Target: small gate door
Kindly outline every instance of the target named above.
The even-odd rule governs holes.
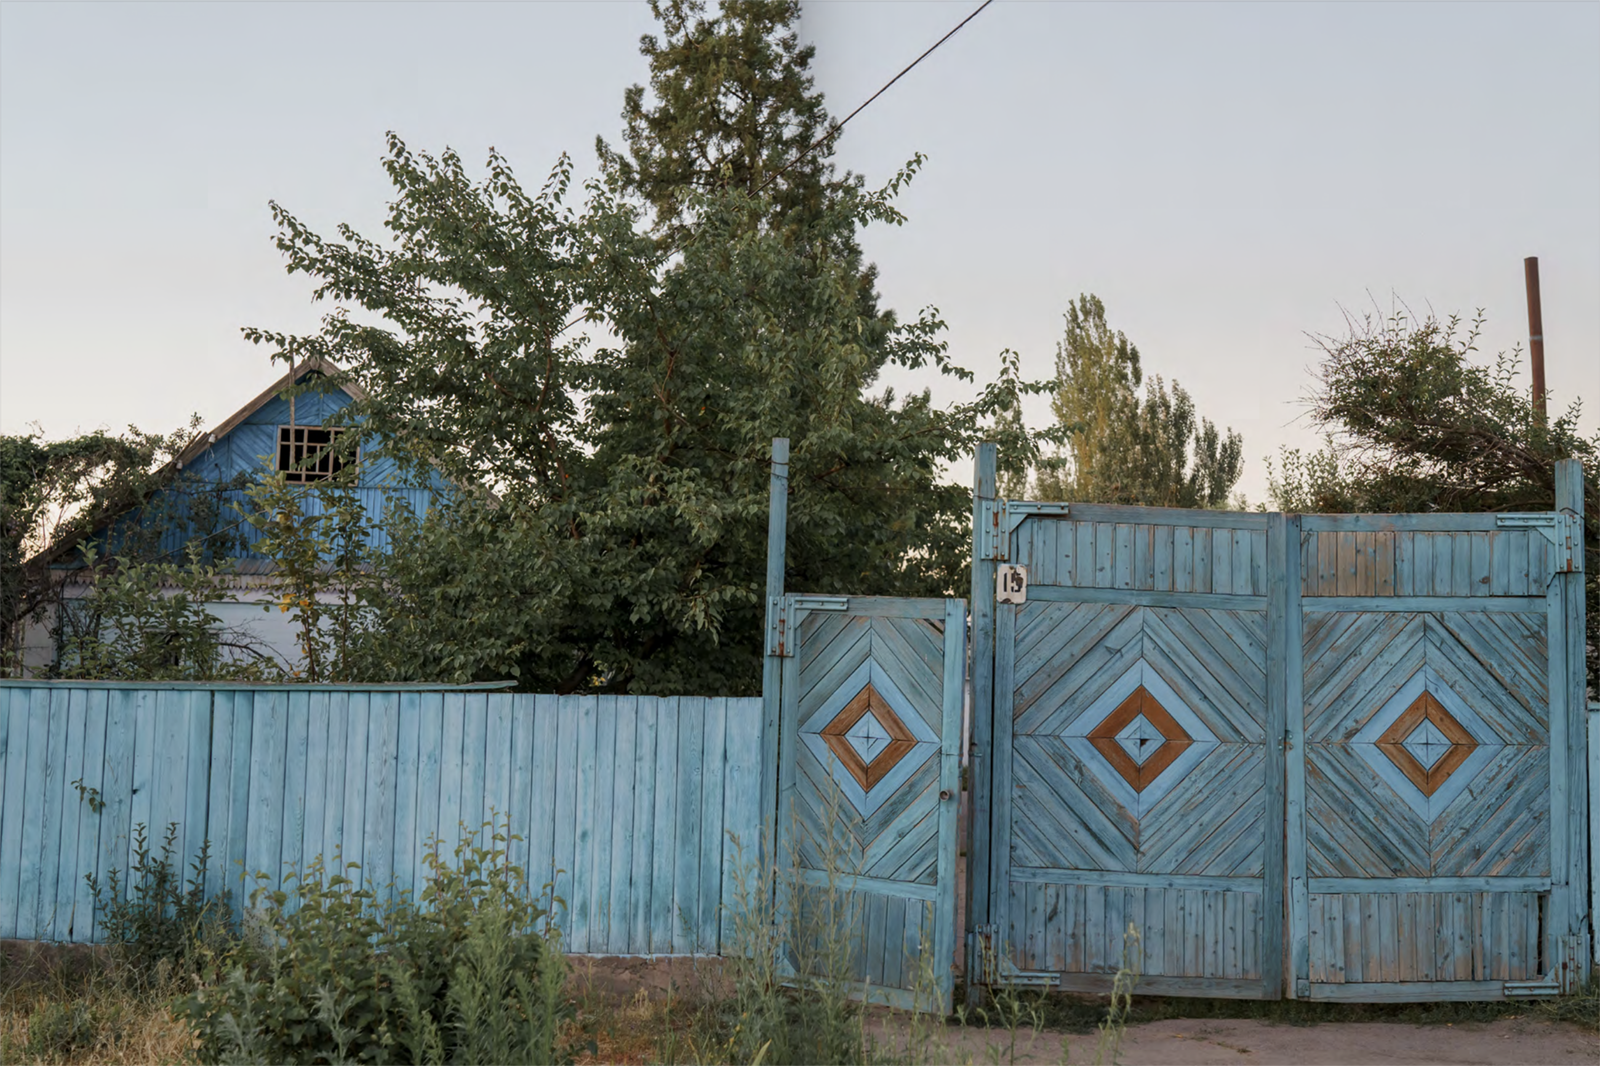
[[[955,885],[960,738],[966,659],[966,613],[962,600],[800,596],[785,597],[785,627],[796,638],[783,661],[778,819],[779,905],[797,939],[817,931],[807,924],[830,909],[847,938],[858,994],[871,1001],[949,1011],[955,943]],[[790,961],[806,967],[807,946],[791,943]]]
[[[1268,516],[1079,505],[1018,505],[1008,501],[997,554],[1027,572],[1025,603],[996,605],[992,736],[978,735],[979,756],[991,763],[989,809],[986,915],[973,914],[981,958],[998,960],[987,979],[1104,992],[1120,968],[1139,971],[1139,990],[1150,993],[1275,998],[1282,982],[1282,662],[1268,663],[1269,632],[1282,618],[1268,608],[1271,558],[1283,558],[1281,521],[1270,530]]]

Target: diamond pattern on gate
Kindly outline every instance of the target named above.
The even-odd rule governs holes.
[[[939,737],[877,662],[867,661],[835,689],[800,729],[800,739],[827,769],[836,786],[862,817],[870,817],[939,747]]]
[[[1215,736],[1147,661],[1139,660],[1060,733],[1089,770],[1135,817],[1142,817],[1219,743]]]
[[[1448,805],[1464,791],[1474,777],[1493,762],[1503,745],[1494,733],[1430,667],[1423,666],[1374,714],[1351,742],[1352,750],[1365,762],[1419,815],[1429,822],[1436,820]]]

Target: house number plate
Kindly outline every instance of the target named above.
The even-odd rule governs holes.
[[[1027,570],[1025,566],[1006,564],[1002,564],[997,567],[997,586],[996,599],[997,603],[1022,604],[1026,603],[1027,587]]]

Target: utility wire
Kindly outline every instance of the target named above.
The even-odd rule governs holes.
[[[894,84],[963,28],[979,14],[995,1],[985,0],[975,10],[898,73],[842,120],[838,122],[782,169],[772,175],[756,189],[756,195],[804,159],[830,139],[836,137],[847,123],[882,95]]]

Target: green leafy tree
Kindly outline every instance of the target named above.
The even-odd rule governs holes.
[[[174,461],[200,430],[198,418],[172,434],[151,434],[132,427],[122,435],[98,432],[50,442],[40,432],[0,437],[0,677],[20,672],[22,634],[29,623],[63,624],[59,615],[69,574],[82,586],[98,583],[102,571],[121,573],[116,582],[130,581],[129,568],[136,565],[186,566],[191,555],[202,565],[212,565],[237,541],[223,501],[238,483],[210,484],[178,468]],[[90,555],[79,553],[87,538],[101,536]],[[95,610],[82,617],[94,620]]]
[[[1057,390],[1051,405],[1065,446],[1051,463],[1038,464],[1036,490],[1041,499],[1191,508],[1225,506],[1242,472],[1242,438],[1231,430],[1221,435],[1210,420],[1198,417],[1190,396],[1174,381],[1170,394],[1160,376],[1145,384],[1139,351],[1122,332],[1110,329],[1101,299],[1089,293],[1070,305],[1065,316],[1065,334],[1057,349]]]
[[[1521,352],[1502,353],[1490,362],[1476,357],[1482,311],[1466,325],[1459,316],[1417,318],[1400,311],[1384,319],[1351,319],[1346,335],[1316,337],[1322,353],[1318,383],[1307,404],[1313,424],[1327,436],[1326,448],[1317,452],[1285,450],[1269,473],[1269,494],[1274,507],[1290,512],[1480,512],[1548,510],[1554,506],[1554,462],[1578,458],[1584,468],[1589,686],[1595,692],[1600,672],[1600,433],[1584,436],[1579,426],[1580,406],[1576,399],[1554,418],[1540,414],[1517,379]]]

